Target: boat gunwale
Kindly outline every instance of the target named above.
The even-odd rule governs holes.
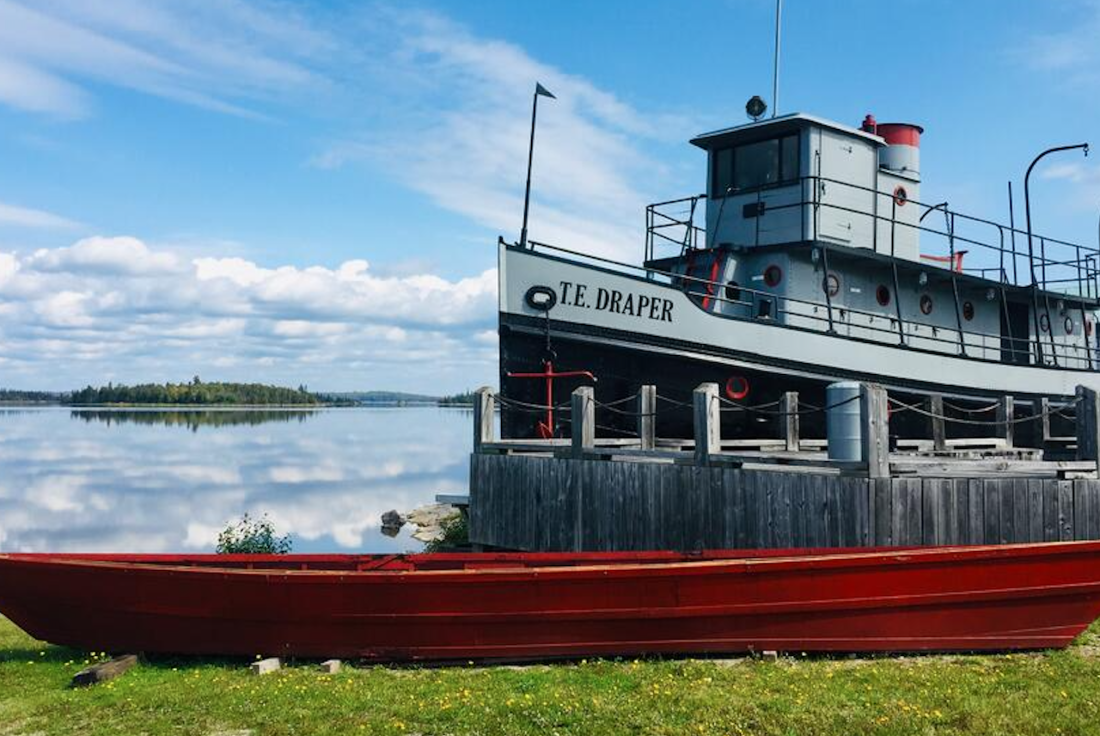
[[[164,563],[157,560],[181,560],[180,555],[146,555],[134,556],[87,553],[0,553],[0,568],[6,565],[180,574],[201,574],[227,576],[341,579],[352,577],[357,579],[506,577],[527,578],[542,576],[580,577],[586,574],[616,574],[619,578],[637,575],[704,574],[718,569],[745,574],[763,574],[773,571],[802,571],[868,567],[886,562],[894,566],[1061,556],[1094,552],[1100,554],[1100,541],[1085,540],[997,545],[966,545],[929,547],[869,548],[865,551],[854,551],[850,548],[838,553],[816,550],[817,554],[793,554],[755,557],[706,558],[706,551],[694,557],[689,553],[682,554],[682,559],[656,562],[632,561],[636,553],[605,553],[623,556],[627,560],[617,563],[610,560],[602,564],[527,566],[522,564],[524,558],[539,558],[541,553],[513,553],[519,558],[515,566],[500,564],[514,559],[495,553],[483,561],[500,566],[467,568],[387,569],[291,569],[291,565],[330,561],[385,560],[386,556],[276,555],[191,555],[182,558],[204,562],[224,559],[228,563],[284,563],[287,567],[250,568],[246,567]],[[417,555],[393,555],[394,560],[415,563]],[[456,560],[479,561],[473,555],[457,554]],[[557,553],[556,559],[568,558],[569,553]],[[444,561],[441,557],[432,555],[435,561]]]

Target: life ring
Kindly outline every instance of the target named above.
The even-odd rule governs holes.
[[[731,376],[727,381],[725,385],[725,395],[731,400],[737,401],[746,398],[750,392],[750,385],[746,378],[742,376]]]
[[[536,311],[549,312],[557,303],[558,298],[554,290],[548,286],[536,285],[531,287],[526,291],[524,299],[528,306]]]

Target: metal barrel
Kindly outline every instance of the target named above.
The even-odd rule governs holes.
[[[862,454],[862,431],[860,394],[861,386],[858,382],[845,381],[829,384],[826,389],[827,429],[828,456],[830,460],[853,461],[860,462]]]

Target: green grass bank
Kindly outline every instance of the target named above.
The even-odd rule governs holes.
[[[115,681],[87,689],[69,690],[70,678],[96,655],[36,643],[7,620],[0,617],[0,735],[59,734],[196,734],[226,736],[281,734],[687,734],[725,736],[749,734],[848,736],[855,734],[1100,734],[1100,627],[1095,626],[1071,650],[1036,654],[839,659],[793,657],[772,663],[751,659],[711,660],[598,660],[518,667],[405,668],[370,666],[323,676],[314,663],[302,662],[261,678],[250,674],[245,661],[155,659],[141,664]]]

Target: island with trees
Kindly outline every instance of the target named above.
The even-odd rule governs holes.
[[[317,406],[323,403],[320,397],[308,391],[306,387],[291,388],[255,383],[204,382],[197,376],[189,383],[140,384],[131,386],[111,383],[97,388],[91,386],[72,392],[67,403],[74,405],[124,405],[281,406]]]

